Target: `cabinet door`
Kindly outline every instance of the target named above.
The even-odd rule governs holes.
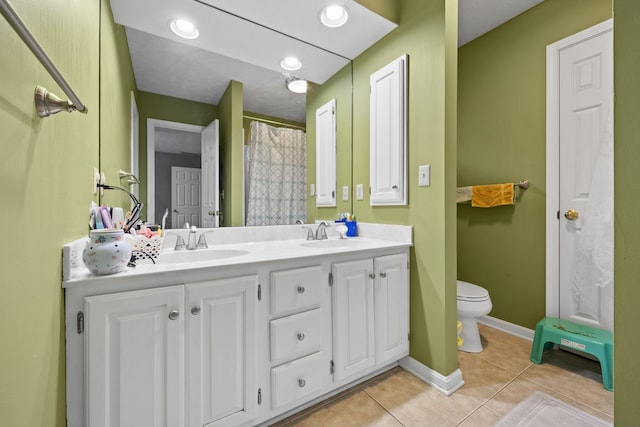
[[[85,298],[85,344],[86,406],[87,426],[94,427],[110,426],[135,427],[184,426],[184,316],[180,311],[183,306],[184,293],[182,286],[170,287],[95,296]]]
[[[403,56],[370,75],[370,205],[407,205],[406,154],[406,86],[407,54]]]
[[[320,107],[316,111],[316,206],[336,206],[336,131],[335,108],[335,99],[332,100]]]
[[[409,351],[408,333],[409,327],[408,269],[406,253],[374,258],[374,269],[376,277],[375,284],[375,314],[376,364],[380,365],[397,360],[407,355]]]
[[[255,386],[255,341],[258,277],[250,276],[207,281],[187,284],[188,336],[188,423],[189,427],[210,426],[232,426],[247,422],[256,416],[257,390]]]
[[[334,280],[333,291],[334,361],[335,365],[334,380],[339,381],[375,365],[374,330],[374,306],[373,261],[369,259],[358,261],[340,263],[332,265],[332,272]]]

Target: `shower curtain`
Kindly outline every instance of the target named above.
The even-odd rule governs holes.
[[[248,151],[248,172],[246,225],[274,225],[293,224],[299,219],[306,220],[306,136],[303,131],[294,129],[270,126],[264,123],[252,121]]]

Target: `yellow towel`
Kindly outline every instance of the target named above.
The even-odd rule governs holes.
[[[506,205],[514,205],[514,196],[515,196],[513,183],[506,183],[502,184],[472,186],[472,207],[486,207],[484,208]]]

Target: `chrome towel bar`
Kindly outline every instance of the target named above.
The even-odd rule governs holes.
[[[46,117],[50,115],[64,110],[70,112],[76,110],[86,114],[88,110],[84,103],[83,104],[58,70],[35,38],[26,26],[8,1],[9,0],[0,0],[0,12],[18,35],[41,63],[60,87],[71,100],[72,102],[62,100],[45,89],[41,86],[37,86],[35,92],[35,101],[38,114],[42,117]]]

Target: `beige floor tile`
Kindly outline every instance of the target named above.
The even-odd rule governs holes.
[[[459,351],[458,353],[459,367],[462,372],[463,379],[466,384],[455,393],[471,397],[475,399],[481,404],[487,401],[496,393],[510,382],[516,378],[517,374],[499,367],[476,356],[476,355]]]
[[[289,418],[293,426],[308,427],[359,427],[363,426],[382,427],[395,427],[402,426],[399,422],[381,407],[377,402],[362,391],[358,391],[319,409],[309,414],[305,413],[301,416]]]
[[[521,376],[509,385],[483,406],[494,411],[502,416],[505,415],[519,403],[527,398],[535,392],[540,391],[605,421],[612,423],[613,419],[610,415],[586,405],[561,393],[537,383],[528,380]]]
[[[288,419],[285,419],[280,421],[269,425],[269,427],[291,427],[292,425]]]
[[[515,373],[520,373],[533,364],[529,359],[531,350],[532,342],[492,328],[485,325],[479,324],[479,329],[483,346],[483,351],[475,354],[480,358]]]
[[[552,350],[544,353],[542,362],[539,366],[535,364],[521,376],[531,381],[545,386],[555,391],[585,404],[609,415],[613,415],[613,393],[606,390],[603,386],[599,363],[583,357],[561,350]]]
[[[474,412],[467,418],[463,422],[458,425],[461,427],[492,427],[500,420],[501,416],[497,413],[483,406]]]
[[[476,400],[463,394],[454,393],[451,397],[447,397],[404,370],[400,370],[397,374],[390,376],[384,380],[364,388],[365,392],[373,398],[405,426],[455,426],[478,408],[479,404]]]

